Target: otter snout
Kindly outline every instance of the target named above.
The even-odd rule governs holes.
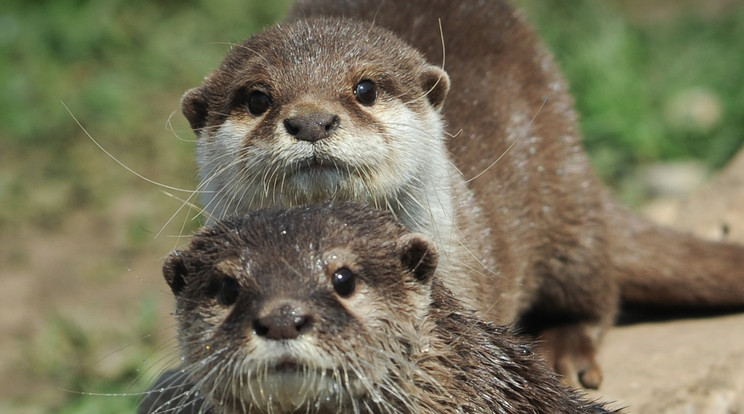
[[[308,311],[306,306],[296,301],[283,300],[268,304],[259,314],[253,322],[253,330],[256,335],[265,339],[278,340],[294,339],[311,329],[314,320]]]
[[[315,112],[296,116],[285,119],[283,123],[286,130],[290,135],[301,141],[314,142],[327,138],[337,129],[340,123],[340,119],[338,115],[322,112]]]

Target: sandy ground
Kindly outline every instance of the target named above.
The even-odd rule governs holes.
[[[604,369],[605,379],[600,391],[590,394],[606,401],[615,401],[614,406],[627,407],[627,413],[648,414],[725,414],[744,413],[744,314],[696,319],[686,319],[617,327],[609,332],[600,353],[600,360]]]

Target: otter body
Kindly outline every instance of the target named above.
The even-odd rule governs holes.
[[[621,300],[630,304],[681,307],[740,306],[744,304],[744,248],[706,242],[647,223],[614,202],[594,174],[582,146],[571,97],[561,73],[529,25],[505,1],[458,2],[446,0],[413,0],[405,2],[322,0],[297,2],[287,22],[269,29],[234,47],[219,69],[183,97],[182,109],[198,137],[198,156],[205,211],[213,222],[223,217],[271,206],[299,206],[324,200],[352,200],[390,211],[412,231],[421,232],[435,242],[440,254],[439,272],[446,287],[482,317],[498,323],[517,323],[522,331],[541,336],[544,356],[568,382],[596,388],[602,377],[594,356],[604,330],[613,322]]]
[[[277,209],[263,210],[221,222],[195,235],[187,249],[172,253],[164,265],[164,277],[175,294],[180,346],[185,364],[165,379],[147,399],[140,412],[285,413],[567,413],[608,413],[607,409],[561,384],[556,375],[509,329],[484,322],[463,308],[436,276],[437,248],[424,236],[406,231],[389,213],[352,203],[335,203],[287,210]]]

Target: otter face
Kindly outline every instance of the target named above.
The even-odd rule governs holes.
[[[294,23],[269,29],[234,47],[221,66],[198,88],[187,91],[182,100],[182,110],[198,137],[198,161],[205,209],[211,221],[266,206],[296,206],[326,200],[354,200],[378,206],[390,205],[407,187],[412,187],[433,168],[446,168],[446,164],[431,166],[429,153],[435,150],[445,154],[440,110],[450,83],[445,72],[425,62],[421,55],[389,32],[368,24],[341,20],[320,19]]]
[[[333,205],[326,204],[297,210],[261,210],[244,218],[222,222],[196,236],[188,249],[173,253],[166,261],[163,275],[176,296],[179,339],[185,362],[183,370],[198,393],[207,397],[210,403],[237,412],[359,412],[374,406],[405,406],[411,403],[405,388],[410,387],[417,368],[404,360],[419,347],[419,322],[423,319],[429,305],[430,280],[436,267],[437,255],[434,246],[421,236],[405,232],[388,214],[353,204]]]

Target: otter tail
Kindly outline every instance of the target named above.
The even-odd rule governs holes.
[[[609,229],[611,262],[621,294],[622,302],[632,306],[680,308],[744,308],[744,246],[703,240],[690,235],[662,227],[640,218],[616,203],[608,203],[608,209],[613,219]]]

